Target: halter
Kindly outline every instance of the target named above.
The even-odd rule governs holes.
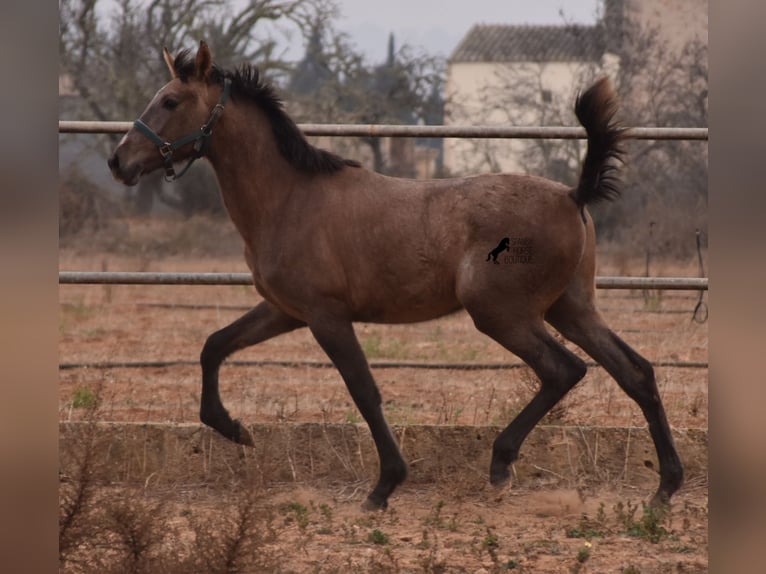
[[[219,100],[211,112],[207,122],[196,131],[171,142],[167,142],[162,138],[140,119],[134,121],[134,127],[156,145],[164,161],[165,175],[165,181],[171,182],[183,176],[194,161],[204,155],[209,138],[212,134],[213,127],[223,111],[230,94],[231,79],[225,78],[222,92]],[[193,141],[194,153],[180,173],[176,174],[173,165],[173,152]]]

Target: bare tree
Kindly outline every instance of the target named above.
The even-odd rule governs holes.
[[[694,254],[696,229],[706,230],[707,224],[707,187],[708,153],[707,141],[631,141],[628,145],[628,163],[624,172],[624,198],[619,202],[595,210],[606,232],[617,238],[637,239],[654,249],[686,256]],[[697,40],[690,40],[681,50],[673,50],[655,29],[628,24],[623,29],[624,38],[619,56],[618,89],[622,96],[623,121],[627,125],[673,127],[706,127],[708,122],[708,67],[707,44]],[[615,221],[635,221],[632,229],[611,224]],[[650,222],[653,229],[649,236]]]
[[[562,64],[541,62],[509,63],[499,69],[478,98],[462,102],[453,98],[450,105],[455,121],[480,124],[533,125],[578,125],[572,109],[575,96],[608,68],[622,97],[620,120],[625,126],[702,127],[707,125],[707,45],[695,39],[679,50],[672,50],[655,29],[645,28],[626,22],[622,27],[618,53],[605,55],[601,62],[568,63],[570,79],[566,87],[551,88],[552,66],[558,66],[559,83]],[[628,239],[649,242],[649,223],[653,222],[652,240],[655,249],[686,256],[694,250],[695,229],[705,229],[707,221],[707,144],[699,141],[634,141],[628,143],[628,163],[623,172],[623,198],[618,202],[596,205],[592,210],[601,234],[616,240]],[[581,158],[585,151],[584,140],[464,140],[459,143],[460,162],[466,172],[513,170],[546,176],[571,185],[575,183]]]
[[[568,63],[564,71],[561,63],[525,62],[504,65],[496,70],[493,78],[481,92],[478,100],[469,104],[474,110],[463,110],[459,101],[450,102],[458,115],[469,117],[472,124],[544,126],[575,125],[576,121],[573,111],[573,101],[579,89],[592,83],[601,67],[595,62]],[[577,178],[577,170],[584,152],[584,142],[573,140],[534,139],[526,140],[503,140],[478,139],[464,140],[463,155],[464,172],[513,170],[544,176],[573,185]],[[549,77],[563,74],[572,78],[565,90],[552,89]]]
[[[244,61],[257,62],[263,73],[283,74],[290,66],[278,52],[279,41],[276,23],[284,21],[301,31],[317,8],[327,4],[321,0],[252,0],[244,5],[230,0],[118,0],[116,9],[107,16],[99,16],[97,0],[60,0],[60,72],[70,78],[81,102],[80,108],[72,111],[101,121],[137,117],[159,85],[167,81],[167,70],[161,56],[162,45],[176,51],[204,38],[216,53],[218,63],[229,68]],[[196,185],[201,178],[214,183],[211,174],[199,174],[206,168],[195,166],[197,177],[181,179],[166,190],[161,184],[161,174],[144,179],[135,191],[130,189],[130,200],[140,212],[148,212],[156,196],[171,207],[188,214],[198,210],[223,211],[215,185]],[[98,139],[98,150],[105,157],[116,142],[114,136]]]
[[[397,50],[391,35],[387,60],[379,65],[369,65],[344,34],[334,30],[330,19],[314,22],[305,56],[296,68],[287,87],[293,100],[294,112],[297,118],[318,122],[377,124],[408,124],[441,122],[443,111],[442,92],[444,61],[418,52],[406,45]],[[383,138],[367,137],[360,140],[370,149],[374,171],[395,175],[414,176],[413,166],[402,157],[397,157],[397,146],[402,147],[402,141],[391,141],[390,152],[386,158]],[[349,142],[332,142],[337,146],[350,146]]]

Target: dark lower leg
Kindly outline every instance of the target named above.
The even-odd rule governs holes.
[[[547,318],[564,336],[579,346],[606,370],[626,393],[641,409],[647,422],[657,453],[660,469],[660,485],[652,501],[653,505],[665,504],[683,483],[683,468],[674,444],[671,431],[659,394],[652,365],[623,341],[607,327],[592,305],[578,305],[572,300],[562,300],[552,311]]]
[[[490,482],[495,485],[502,485],[510,479],[509,465],[517,459],[519,450],[524,440],[535,426],[585,374],[586,368],[584,362],[556,341],[543,327],[536,329],[532,329],[519,340],[514,340],[505,334],[491,335],[498,341],[525,361],[534,371],[541,381],[541,388],[536,395],[494,441],[490,471]]]
[[[286,315],[267,302],[263,302],[236,321],[208,337],[200,357],[202,372],[202,387],[200,409],[200,417],[201,421],[232,441],[252,446],[252,436],[238,420],[233,420],[223,405],[219,393],[218,375],[220,366],[225,359],[234,352],[304,325],[304,323]]]
[[[509,466],[518,458],[518,454],[523,442],[531,431],[540,421],[579,379],[571,378],[571,385],[554,387],[542,383],[542,388],[517,416],[494,440],[490,470],[490,482],[494,485],[503,485],[510,479]]]
[[[653,506],[667,504],[673,494],[679,489],[683,482],[683,467],[675,447],[672,434],[656,383],[653,369],[650,363],[644,359],[617,336],[610,332],[612,339],[630,363],[634,373],[641,373],[639,377],[625,376],[625,369],[604,366],[617,381],[620,386],[640,407],[648,424],[649,431],[655,446],[660,468],[660,485],[651,502]]]
[[[380,395],[362,350],[354,333],[351,323],[323,320],[309,326],[315,337],[341,374],[356,405],[368,425],[379,456],[380,466],[380,474],[378,482],[369,495],[364,505],[365,509],[374,509],[385,508],[389,497],[398,485],[406,479],[407,467],[383,414]]]

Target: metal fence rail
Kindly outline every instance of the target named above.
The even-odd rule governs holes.
[[[583,139],[587,136],[582,127],[545,126],[421,126],[399,125],[325,124],[299,124],[299,128],[307,135],[326,136],[395,137],[483,138],[558,139]],[[62,271],[59,275],[59,284],[148,284],[171,285],[252,285],[252,277],[246,273],[91,272]],[[708,278],[662,277],[605,277],[596,277],[596,287],[605,289],[708,290]],[[708,128],[682,128],[636,127],[630,129],[633,138],[653,140],[708,140]],[[124,133],[132,127],[132,122],[76,121],[59,121],[59,133]]]
[[[175,272],[102,272],[80,271],[59,271],[59,284],[78,284],[167,285],[253,285],[252,276],[248,273],[207,273]],[[673,290],[708,290],[708,279],[704,277],[641,277],[597,276],[596,287],[603,289],[650,289]]]
[[[525,363],[453,363],[410,361],[390,361],[374,360],[369,362],[369,366],[374,369],[411,369],[476,371],[483,370],[511,370],[529,368]],[[59,370],[98,369],[133,369],[187,367],[199,367],[199,361],[180,359],[176,360],[142,361],[71,362],[73,363],[59,363]],[[331,362],[302,360],[289,361],[271,360],[226,360],[227,367],[271,367],[294,368],[333,369],[336,367]],[[667,368],[692,369],[708,369],[708,362],[692,361],[657,361],[652,363],[652,367]],[[591,361],[585,361],[586,366],[590,368],[601,368],[601,364]]]
[[[354,124],[320,124],[308,123],[298,125],[305,135],[314,136],[395,137],[463,138],[566,139],[586,139],[586,134],[582,127],[546,126],[433,126]],[[708,128],[635,127],[629,129],[632,139],[659,140],[708,140]],[[110,122],[98,121],[59,121],[59,133],[104,133],[123,134],[132,127],[132,122],[114,121]]]

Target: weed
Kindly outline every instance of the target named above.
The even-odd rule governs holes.
[[[416,547],[420,549],[427,549],[431,547],[431,544],[429,534],[429,530],[423,528],[421,541],[417,543]]]
[[[629,565],[621,569],[621,574],[641,574],[641,570],[637,566],[631,565]]]
[[[663,290],[644,290],[644,306],[647,311],[659,311],[662,306],[662,298]]]
[[[95,310],[93,307],[89,306],[82,302],[78,302],[76,303],[62,303],[62,311],[66,314],[71,316],[78,320],[80,320],[88,318],[95,314]]]
[[[577,562],[581,564],[585,562],[590,558],[591,552],[591,547],[590,543],[586,543],[583,547],[578,550],[576,557]]]
[[[662,510],[658,510],[648,505],[643,505],[643,512],[640,524],[641,524],[640,534],[655,544],[669,535],[669,531],[661,524],[667,519],[666,513]]]
[[[322,516],[328,523],[331,523],[333,518],[333,511],[331,507],[325,503],[321,503],[319,506],[319,509]]]
[[[439,500],[429,515],[425,520],[426,524],[439,528],[443,528],[444,524],[441,517],[441,513],[446,503],[442,500]]]
[[[378,545],[387,545],[389,542],[389,537],[385,533],[378,529],[373,529],[369,534],[367,540],[372,543]]]
[[[139,495],[108,503],[104,511],[104,525],[108,532],[112,534],[109,538],[113,540],[110,545],[115,553],[121,557],[120,561],[126,566],[126,571],[131,572],[149,571],[161,565],[158,562],[166,533],[167,525],[163,519],[158,517],[164,517],[160,503],[144,502]]]
[[[309,515],[307,507],[300,503],[296,502],[287,503],[283,508],[284,512],[292,516],[288,516],[288,520],[294,520],[295,522],[302,531],[305,531],[309,524]]]
[[[697,392],[691,403],[688,408],[688,411],[691,416],[695,417],[699,416],[701,412],[704,412],[707,407],[707,395],[701,392]]]
[[[370,333],[361,340],[361,345],[364,352],[368,359],[378,359],[382,358],[395,359],[405,359],[409,357],[407,344],[399,339],[389,339],[384,343],[382,337],[376,333]]]
[[[584,512],[581,516],[578,526],[566,530],[566,536],[569,538],[583,538],[588,539],[605,536],[606,532],[598,527],[604,524],[606,518],[603,509],[603,502],[599,508],[596,519],[589,518]]]
[[[368,359],[377,358],[382,355],[381,348],[381,339],[379,335],[375,334],[370,334],[362,339],[361,344],[363,350]]]
[[[66,448],[64,470],[60,473],[59,502],[59,556],[60,564],[65,565],[77,551],[82,542],[92,535],[89,526],[95,493],[96,437],[96,430],[94,421],[89,421],[77,439],[67,444],[76,444],[78,448],[70,452]]]
[[[334,530],[333,530],[332,526],[333,518],[333,511],[331,507],[325,503],[319,504],[319,511],[322,517],[323,525],[317,530],[318,534],[327,535],[332,534]]]
[[[79,387],[74,390],[72,401],[72,408],[94,409],[98,404],[98,395],[91,389],[87,387]]]
[[[589,539],[604,536],[604,532],[590,528],[584,528],[581,526],[579,527],[571,528],[566,530],[566,536],[569,538],[580,538]]]
[[[498,558],[497,555],[497,551],[499,547],[499,539],[496,533],[492,531],[491,527],[486,527],[486,535],[482,541],[481,544],[482,549],[486,551],[490,556],[493,562],[497,563]]]
[[[632,504],[629,500],[625,506],[621,501],[615,505],[614,510],[617,517],[627,535],[645,539],[653,543],[657,543],[668,536],[669,532],[662,524],[667,518],[666,513],[660,510],[655,509],[647,505],[642,505],[643,511],[640,520],[634,519],[639,505]]]
[[[616,517],[619,523],[624,527],[627,532],[635,523],[635,514],[638,507],[629,501],[625,504],[620,500],[613,508]]]
[[[359,542],[357,537],[358,527],[355,525],[350,525],[344,521],[341,526],[346,542],[350,544],[358,544]]]
[[[345,422],[349,424],[360,424],[363,420],[359,413],[354,410],[348,410],[345,416]]]
[[[596,520],[599,524],[603,524],[606,522],[606,518],[605,505],[603,501],[599,503],[599,507],[596,516]]]
[[[272,571],[276,563],[277,557],[267,550],[267,545],[275,540],[277,535],[273,527],[274,514],[269,508],[260,508],[260,497],[256,489],[248,489],[237,495],[234,504],[227,505],[225,509],[212,515],[206,515],[204,520],[194,520],[190,521],[195,533],[195,553],[189,557],[188,571],[215,573],[227,573],[237,571]]]
[[[420,559],[420,564],[424,572],[431,574],[442,574],[447,572],[447,564],[445,559],[438,560],[436,549],[432,548],[427,555]]]

